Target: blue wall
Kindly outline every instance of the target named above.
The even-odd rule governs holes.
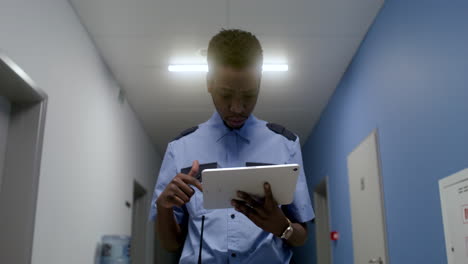
[[[394,264],[417,263],[446,263],[443,229],[437,180],[468,167],[468,0],[437,1],[431,0],[388,0],[384,6],[323,114],[320,121],[303,148],[304,161],[310,189],[314,188],[323,176],[329,175],[332,229],[341,232],[341,239],[333,245],[334,264],[353,264],[348,178],[346,164],[347,155],[375,128],[379,130],[385,203],[386,207],[390,262]],[[315,252],[314,238],[310,237],[307,251],[299,250],[297,256],[299,263],[315,263]]]

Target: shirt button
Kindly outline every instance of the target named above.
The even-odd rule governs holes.
[[[234,258],[237,256],[235,255],[237,254],[233,253],[230,255]]]
[[[235,218],[235,214],[231,214],[231,218],[234,219]]]

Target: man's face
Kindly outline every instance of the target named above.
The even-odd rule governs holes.
[[[228,126],[235,129],[242,127],[246,120],[255,108],[259,92],[261,74],[255,68],[237,69],[227,66],[218,66],[214,72],[207,75],[207,88],[213,99],[214,104],[217,111]]]

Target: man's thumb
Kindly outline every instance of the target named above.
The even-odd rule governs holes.
[[[189,176],[196,177],[197,173],[198,175],[199,168],[199,164],[198,160],[194,160],[196,161],[193,161],[191,169],[189,173],[188,174]]]

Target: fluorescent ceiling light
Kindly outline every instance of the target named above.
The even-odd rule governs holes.
[[[206,64],[188,65],[182,64],[178,64],[180,65],[169,65],[167,69],[171,72],[208,72],[208,65]],[[270,71],[279,72],[288,71],[288,65],[286,64],[264,64],[262,68],[264,72],[272,72]]]
[[[281,71],[288,71],[288,65],[286,64],[264,64],[262,68],[263,71],[267,71],[268,72],[272,71],[276,72]]]
[[[206,65],[170,65],[168,66],[168,70],[171,72],[208,72],[208,65],[204,64]]]

